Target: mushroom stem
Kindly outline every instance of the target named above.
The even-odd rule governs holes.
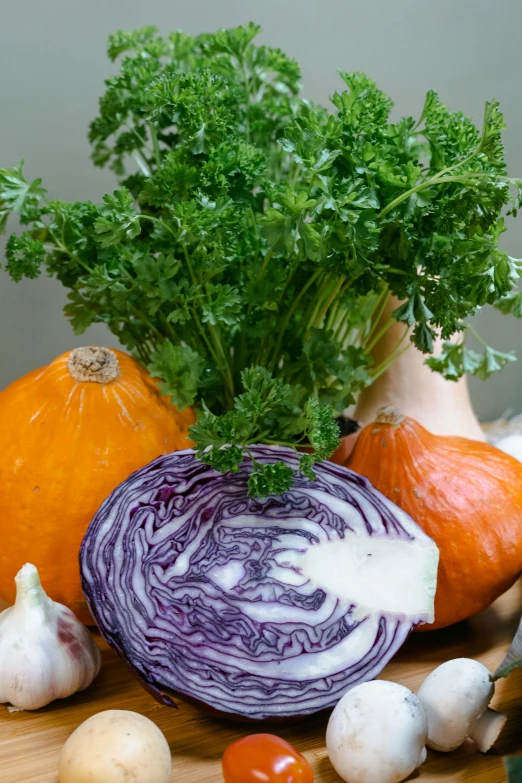
[[[485,712],[480,717],[475,724],[469,736],[475,743],[479,751],[485,753],[493,746],[500,734],[507,720],[507,716],[498,712],[488,707]]]

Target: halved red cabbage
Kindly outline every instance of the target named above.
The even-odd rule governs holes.
[[[254,719],[311,714],[334,705],[349,687],[375,677],[408,636],[415,623],[432,621],[438,554],[436,546],[407,515],[373,488],[367,479],[329,462],[317,466],[315,483],[300,475],[290,491],[261,500],[247,495],[248,462],[238,474],[220,474],[201,463],[190,449],[160,457],[128,478],[105,501],[93,519],[83,541],[80,558],[84,591],[91,611],[104,638],[133,669],[146,686],[167,704],[173,694],[191,698],[222,712]],[[297,457],[291,449],[258,446],[250,448],[255,459],[268,463],[283,459],[297,469]]]

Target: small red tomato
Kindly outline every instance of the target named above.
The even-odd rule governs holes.
[[[222,765],[225,783],[313,783],[313,771],[308,761],[286,741],[274,735],[268,734],[258,734],[248,736],[234,743],[228,747],[223,756]]]

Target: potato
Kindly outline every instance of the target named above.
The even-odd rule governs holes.
[[[171,772],[171,753],[167,742],[162,732],[152,721],[138,713],[121,710],[107,710],[94,715],[79,726],[68,739],[62,749],[59,766],[59,783],[168,783]]]

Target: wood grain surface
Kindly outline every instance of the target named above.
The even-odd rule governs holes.
[[[168,738],[173,757],[171,783],[222,783],[220,758],[228,744],[244,735],[254,731],[271,729],[246,727],[206,716],[192,706],[180,702],[178,710],[159,705],[140,686],[117,658],[98,637],[103,657],[102,671],[96,681],[87,691],[35,712],[10,712],[0,704],[0,783],[58,783],[57,768],[61,746],[72,731],[89,716],[106,709],[125,709],[139,712],[155,721]],[[481,661],[492,670],[500,663],[509,645],[522,611],[522,583],[519,582],[489,609],[471,620],[443,631],[413,634],[382,674],[382,678],[390,679],[417,690],[425,676],[440,663],[453,657],[472,657]],[[498,783],[505,780],[501,759],[501,754],[522,752],[522,670],[518,670],[497,685],[493,706],[508,713],[508,722],[494,752],[478,754],[471,743],[452,753],[444,754],[429,751],[427,762],[409,779],[425,783],[467,781],[475,783]],[[340,779],[329,764],[324,742],[327,717],[321,716],[284,728],[272,729],[292,743],[305,754],[313,766],[316,783],[339,783]]]

